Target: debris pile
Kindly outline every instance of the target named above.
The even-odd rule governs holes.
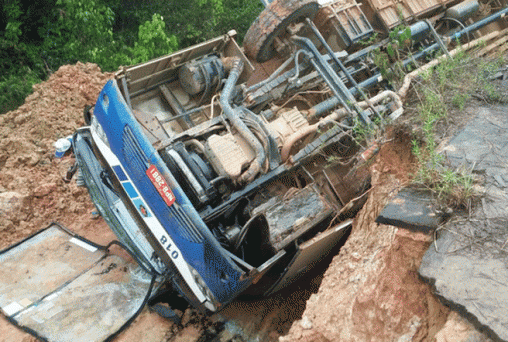
[[[310,295],[303,317],[293,323],[287,336],[281,337],[280,341],[423,341],[434,339],[439,342],[468,340],[487,341],[487,336],[507,340],[503,297],[508,236],[505,231],[508,202],[504,193],[508,182],[508,174],[503,164],[508,123],[504,109],[467,109],[464,115],[481,114],[444,149],[453,166],[466,165],[473,168],[475,173],[485,177],[484,198],[466,221],[454,220],[438,231],[439,238],[434,246],[431,236],[374,222],[384,206],[406,185],[415,163],[410,152],[410,136],[403,130],[394,129],[371,167],[373,187],[366,204],[357,217],[350,237],[327,271],[317,293],[301,296],[298,306]],[[83,108],[94,103],[100,91],[111,75],[103,74],[96,65],[79,63],[72,66],[63,66],[45,82],[34,86],[34,92],[21,107],[0,117],[0,248],[5,248],[56,221],[95,242],[104,244],[115,238],[102,219],[98,219],[86,190],[62,179],[74,160],[71,156],[56,159],[53,143],[83,125]],[[127,331],[117,337],[117,341],[173,341],[181,339],[199,341],[224,329],[224,341],[239,340],[232,328],[242,325],[241,313],[237,314],[235,324],[221,321],[204,323],[205,318],[188,309],[183,316],[190,317],[182,330],[167,320],[145,310]],[[275,341],[286,332],[295,317],[285,312],[281,314],[275,308],[260,311],[265,320],[279,326],[264,331],[265,340]],[[37,341],[9,324],[3,317],[0,321],[0,341]],[[443,306],[433,294],[433,290],[461,316]],[[229,309],[232,318],[244,305],[234,303]],[[249,322],[246,317],[245,325],[266,327],[268,323]],[[417,270],[429,283],[422,282]],[[454,280],[448,279],[453,270]]]

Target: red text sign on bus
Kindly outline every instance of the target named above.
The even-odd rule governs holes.
[[[171,206],[175,201],[175,197],[172,191],[166,181],[158,170],[153,164],[147,169],[146,173],[163,199],[168,206]]]

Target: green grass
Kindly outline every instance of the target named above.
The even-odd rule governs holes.
[[[448,121],[451,113],[463,110],[473,97],[492,102],[497,101],[502,97],[489,77],[497,71],[503,61],[499,58],[495,60],[474,59],[462,51],[453,58],[445,60],[421,76],[421,81],[414,87],[419,100],[417,107],[418,118],[421,129],[412,142],[412,151],[418,160],[420,166],[413,179],[414,184],[432,190],[440,203],[450,207],[469,207],[471,199],[475,196],[474,187],[475,177],[469,169],[452,169],[447,166],[442,154],[437,152],[438,142],[436,138],[438,125],[454,124]]]

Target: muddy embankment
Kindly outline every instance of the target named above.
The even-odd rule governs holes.
[[[375,220],[389,199],[393,197],[407,182],[415,164],[410,151],[410,136],[401,128],[390,132],[388,138],[389,142],[383,145],[371,168],[372,180],[372,187],[366,204],[355,218],[351,235],[324,275],[319,291],[310,298],[302,318],[294,323],[288,335],[279,340],[284,342],[298,341],[429,341],[445,323],[449,311],[432,296],[430,287],[419,279],[417,272],[421,259],[430,244],[430,237],[421,233],[414,233],[387,225],[377,224]]]

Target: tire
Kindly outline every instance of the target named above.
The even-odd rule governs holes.
[[[275,0],[266,8],[261,13],[248,30],[243,41],[243,45],[246,55],[260,63],[266,62],[273,57],[275,52],[273,44],[275,38],[284,33],[286,29],[290,24],[301,21],[307,17],[312,20],[320,8],[316,0]]]

